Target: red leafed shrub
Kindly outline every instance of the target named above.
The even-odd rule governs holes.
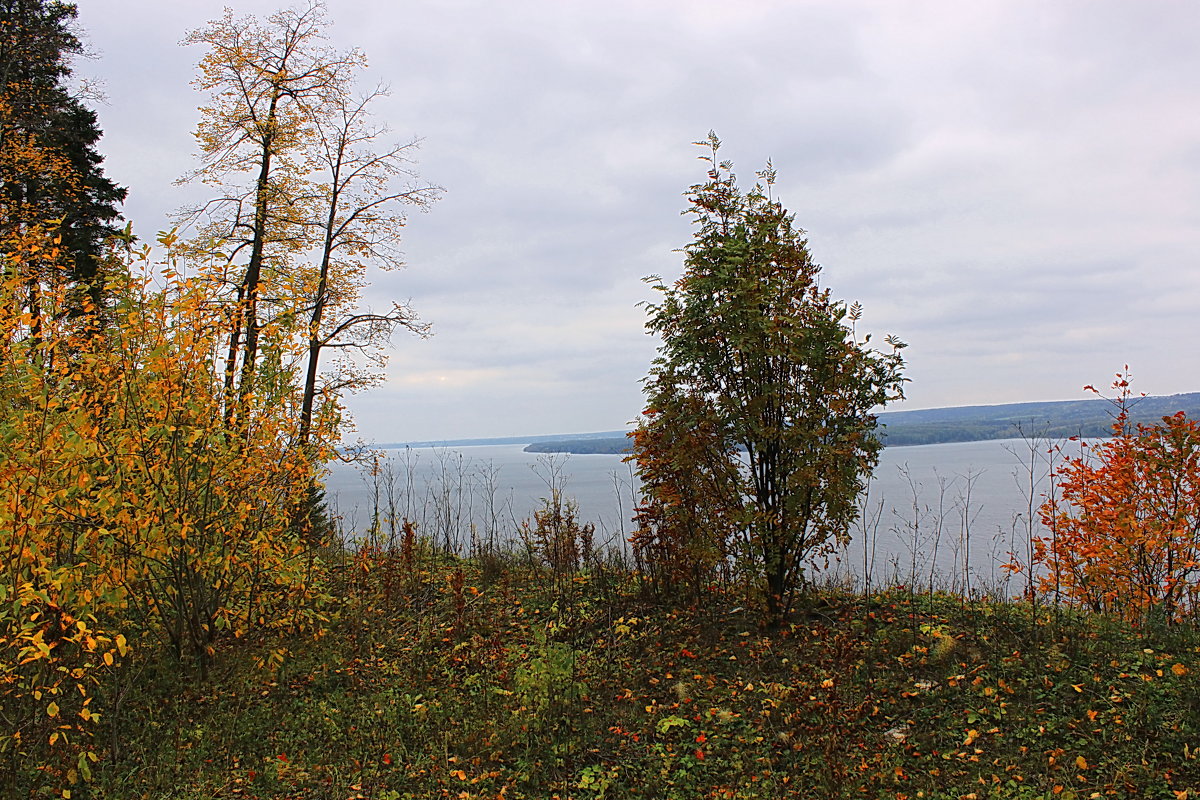
[[[1040,588],[1095,611],[1115,614],[1136,622],[1156,617],[1175,622],[1195,611],[1200,590],[1200,424],[1181,413],[1163,418],[1160,423],[1131,425],[1128,376],[1119,374],[1113,385],[1119,392],[1113,438],[1088,446],[1086,455],[1066,458],[1054,474],[1057,491],[1041,506],[1041,519],[1050,532],[1035,542],[1034,564],[1040,568]]]

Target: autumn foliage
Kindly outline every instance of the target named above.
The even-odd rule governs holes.
[[[1039,570],[1041,590],[1097,612],[1111,613],[1137,623],[1155,617],[1175,622],[1195,612],[1200,592],[1200,423],[1181,414],[1166,417],[1157,425],[1130,424],[1131,403],[1128,375],[1118,375],[1112,387],[1118,391],[1112,438],[1086,446],[1086,455],[1065,458],[1055,475],[1057,491],[1041,508],[1041,519],[1049,533],[1035,541],[1034,563]]]
[[[149,276],[110,281],[113,325],[103,333],[85,330],[64,313],[67,293],[42,285],[40,336],[31,335],[29,314],[4,314],[0,333],[0,562],[0,718],[6,722],[0,749],[19,749],[32,742],[83,744],[102,711],[92,699],[132,650],[162,645],[205,673],[218,638],[272,628],[311,629],[322,624],[318,568],[294,518],[323,452],[298,445],[298,397],[292,381],[296,368],[282,347],[235,430],[228,427],[222,412],[220,361],[214,357],[228,335],[228,317],[203,274],[185,280],[168,267],[158,276],[163,288],[152,288]],[[3,283],[4,309],[19,307],[29,284],[18,272]],[[75,770],[86,773],[88,758],[84,747]],[[53,239],[45,247],[56,257]]]
[[[232,129],[226,178],[254,170],[250,240],[240,241],[245,220],[210,215],[194,240],[162,233],[158,250],[133,251],[133,235],[105,227],[114,214],[91,209],[85,249],[76,218],[41,214],[29,203],[33,184],[62,206],[81,206],[96,183],[100,198],[117,199],[124,193],[79,171],[88,159],[68,157],[53,139],[18,130],[12,99],[32,91],[24,84],[5,85],[0,102],[0,461],[0,788],[5,768],[38,753],[47,785],[64,787],[86,779],[99,755],[93,739],[101,719],[115,716],[135,668],[167,655],[182,675],[206,679],[221,640],[286,633],[320,635],[328,623],[326,564],[317,556],[329,537],[313,495],[343,430],[340,393],[370,383],[385,359],[379,351],[397,326],[419,329],[405,308],[385,315],[354,310],[367,266],[377,253],[394,247],[404,217],[390,205],[426,202],[430,189],[389,186],[402,171],[404,145],[341,180],[342,205],[323,195],[317,150],[340,141],[348,158],[367,160],[374,129],[366,129],[366,109],[354,106],[355,122],[285,153],[290,135],[311,134],[331,105],[353,88],[347,73],[361,57],[325,64],[330,51],[302,43],[287,49],[321,77],[318,103],[287,106],[288,118],[250,127],[267,141],[245,159],[235,158],[241,129]],[[208,77],[217,63],[254,72],[253,44],[268,47],[273,29],[248,24],[227,30],[215,22],[201,73]],[[219,95],[200,132],[236,117],[252,100],[218,81],[203,85]],[[320,3],[303,13],[272,17],[275,26],[299,25],[316,42],[325,21]],[[322,349],[354,353],[347,363],[318,364]],[[221,49],[225,32],[248,50]],[[280,662],[283,650],[266,648],[262,662]],[[218,237],[222,221],[238,232]],[[286,86],[275,101],[295,97]],[[117,751],[113,724],[107,746]],[[279,82],[289,72],[267,70]]]
[[[696,555],[699,575],[721,561],[732,545],[746,576],[759,585],[769,617],[786,616],[813,563],[846,543],[857,512],[856,501],[878,459],[882,443],[876,435],[874,409],[903,396],[903,341],[887,336],[888,350],[878,350],[854,329],[862,308],[834,299],[795,219],[772,194],[776,175],[769,163],[751,190],[740,189],[730,163],[719,158],[720,139],[712,132],[700,145],[707,178],[686,192],[696,230],[685,249],[683,274],[673,283],[652,275],[645,280],[660,294],[657,302],[647,304],[647,329],[662,340],[645,385],[649,413],[635,439],[635,457],[648,491],[635,539],[651,557],[668,560],[651,568],[662,574],[678,573]]]
[[[400,541],[342,548],[314,498],[345,427],[340,394],[376,381],[391,334],[426,329],[403,303],[377,314],[359,307],[368,267],[396,268],[403,208],[426,206],[439,193],[408,171],[410,143],[379,149],[366,104],[347,95],[363,57],[324,47],[322,4],[255,22],[226,15],[188,38],[207,47],[198,84],[212,94],[197,135],[204,163],[195,175],[222,195],[192,214],[194,238],[162,233],[155,252],[112,227],[123,190],[81,170],[99,133],[86,124],[80,150],[17,128],[25,82],[0,86],[0,752],[0,796],[115,796],[634,797],[933,796],[946,786],[1007,786],[1013,797],[1067,796],[1063,784],[1170,790],[1196,780],[1193,719],[1177,714],[1177,697],[1195,692],[1196,648],[1178,659],[1145,647],[1087,664],[1091,636],[1064,635],[1051,653],[1026,649],[1041,624],[1037,607],[993,607],[962,598],[830,595],[829,612],[794,625],[786,618],[813,562],[846,542],[859,494],[880,452],[873,409],[903,394],[901,341],[880,352],[854,329],[861,309],[832,299],[792,217],[772,196],[773,170],[745,193],[708,139],[708,179],[688,192],[698,227],[679,282],[650,281],[661,294],[647,326],[664,340],[646,383],[648,407],[633,438],[643,500],[636,511],[635,573],[617,552],[609,570],[592,525],[557,487],[524,527],[525,565],[489,547],[490,562],[438,551],[405,519]],[[1179,414],[1151,427],[1130,425],[1128,379],[1119,375],[1115,437],[1061,463],[1033,558],[1042,590],[1094,611],[1174,621],[1193,615],[1200,591],[1200,424]],[[742,608],[664,610],[633,591],[644,584],[698,595],[737,569],[777,625],[755,634]],[[1152,753],[1131,707],[1172,740]],[[1135,742],[1136,758],[1103,763],[1107,746]],[[32,0],[20,8],[52,10],[51,28],[74,7]],[[221,773],[211,784],[186,776],[195,764]],[[121,760],[122,741],[140,737],[141,755]],[[285,665],[288,646],[313,645]],[[235,666],[214,671],[222,647]],[[40,76],[57,88],[61,65]]]
[[[633,449],[641,480],[642,503],[635,509],[636,530],[630,539],[640,568],[652,583],[668,591],[698,594],[720,576],[732,555],[739,526],[741,495],[730,490],[736,469],[709,416],[704,414],[698,397],[661,397],[673,407],[647,409],[638,428],[633,433]],[[682,416],[689,420],[681,426],[674,423]]]

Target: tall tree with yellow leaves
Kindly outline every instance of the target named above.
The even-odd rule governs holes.
[[[192,252],[229,267],[222,279],[234,290],[234,322],[225,358],[226,416],[232,421],[253,391],[264,329],[277,340],[296,336],[305,342],[306,365],[303,370],[300,439],[308,442],[321,401],[335,414],[338,393],[368,385],[374,377],[362,364],[382,366],[383,351],[397,328],[424,335],[428,329],[407,304],[393,303],[384,311],[358,308],[369,265],[389,270],[403,265],[398,245],[406,209],[426,207],[442,190],[417,178],[412,159],[418,142],[387,143],[385,127],[374,123],[372,104],[386,93],[381,88],[357,97],[354,83],[366,60],[358,50],[336,51],[325,42],[325,5],[315,1],[304,9],[278,12],[265,21],[233,18],[232,12],[187,36],[186,43],[207,46],[196,85],[211,96],[196,134],[204,164],[191,176],[220,187],[220,195],[192,214],[201,226]],[[347,354],[324,380],[320,380],[323,356],[331,352]]]
[[[364,62],[358,51],[338,52],[326,45],[323,32],[326,23],[324,6],[314,2],[304,9],[276,12],[263,23],[254,18],[235,18],[231,12],[188,35],[184,43],[206,45],[195,86],[211,95],[196,132],[202,164],[190,177],[217,187],[220,195],[190,215],[201,223],[194,249],[227,267],[229,273],[219,276],[233,291],[232,328],[224,359],[225,415],[232,423],[253,393],[263,328],[278,321],[291,326],[303,280],[298,288],[293,259],[310,246],[316,199],[308,179],[309,162],[317,135],[312,120],[326,115],[333,102],[347,94],[354,71]]]
[[[317,395],[329,397],[370,384],[374,376],[363,373],[352,357],[344,359],[322,386],[317,385],[322,355],[327,351],[351,353],[382,368],[385,348],[397,328],[425,336],[430,326],[421,322],[408,304],[393,301],[388,309],[379,311],[357,308],[369,264],[387,271],[403,267],[403,257],[398,247],[400,230],[406,225],[405,209],[426,209],[442,189],[420,180],[414,169],[413,156],[419,142],[383,143],[388,129],[374,123],[370,105],[386,93],[378,89],[363,96],[334,98],[330,112],[312,119],[317,135],[315,160],[321,167],[318,199],[323,213],[320,224],[315,288],[308,298],[307,361],[302,396],[301,439],[308,441]]]

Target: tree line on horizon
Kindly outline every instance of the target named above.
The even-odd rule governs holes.
[[[1101,397],[1085,400],[1014,403],[991,406],[972,406],[926,409],[914,411],[882,411],[876,414],[878,425],[876,432],[886,446],[909,446],[1011,439],[1033,436],[1049,440],[1106,438],[1113,435],[1113,423],[1117,415],[1111,402]],[[629,435],[612,435],[583,437],[542,437],[523,448],[530,453],[623,454],[632,452],[633,445]],[[1133,399],[1126,413],[1127,422],[1153,424],[1167,416],[1182,412],[1189,416],[1200,416],[1200,393],[1186,393],[1170,396],[1146,396]]]

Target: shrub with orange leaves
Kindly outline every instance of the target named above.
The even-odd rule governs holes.
[[[734,547],[734,538],[740,526],[741,496],[730,491],[732,462],[700,397],[682,396],[664,385],[651,400],[655,407],[646,410],[633,434],[633,453],[625,460],[637,462],[642,497],[633,517],[637,528],[629,540],[645,578],[668,591],[686,590],[698,595],[702,588],[718,578]]]
[[[1132,425],[1128,419],[1131,406],[1128,374],[1119,374],[1112,387],[1118,391],[1112,438],[1089,446],[1089,455],[1066,458],[1054,474],[1057,490],[1041,507],[1041,520],[1050,533],[1035,542],[1034,560],[1042,590],[1095,611],[1115,614],[1137,623],[1156,616],[1174,622],[1195,612],[1200,594],[1200,437],[1200,423],[1181,414],[1164,417],[1159,425]]]

